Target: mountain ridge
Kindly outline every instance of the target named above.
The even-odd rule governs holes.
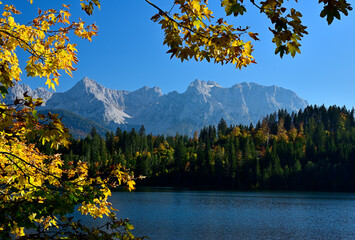
[[[144,125],[147,131],[156,134],[168,134],[172,135],[176,133],[192,135],[194,131],[198,130],[206,125],[217,125],[220,119],[224,118],[228,124],[240,124],[247,125],[251,123],[255,124],[265,116],[280,109],[286,109],[289,113],[304,108],[309,104],[293,91],[276,86],[265,86],[255,83],[242,82],[229,87],[222,87],[216,82],[195,79],[182,94],[175,91],[163,94],[159,87],[149,87],[145,86],[134,91],[118,90],[110,89],[86,77],[79,81],[68,91],[60,93],[51,93],[45,89],[33,90],[22,84],[11,89],[11,97],[16,96],[25,90],[31,91],[38,97],[44,96],[45,105],[41,109],[62,109],[71,111],[85,118],[91,119],[104,126],[113,129],[117,126],[128,125]]]

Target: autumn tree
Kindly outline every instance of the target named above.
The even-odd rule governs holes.
[[[34,99],[25,93],[23,99],[16,99],[14,103],[9,105],[0,100],[0,239],[9,239],[15,237],[41,239],[65,238],[74,239],[100,238],[110,239],[114,238],[127,239],[134,239],[130,231],[132,227],[127,220],[118,220],[108,199],[111,194],[110,188],[126,182],[129,190],[134,189],[133,177],[119,166],[114,166],[106,171],[107,178],[89,176],[87,163],[81,161],[64,163],[59,155],[47,155],[40,152],[32,142],[48,143],[52,149],[61,146],[68,146],[68,131],[62,124],[57,115],[49,113],[47,117],[37,113],[36,107],[42,104],[41,99]],[[44,78],[48,87],[54,89],[59,83],[60,71],[71,75],[77,61],[75,44],[70,42],[69,34],[89,40],[98,33],[95,24],[87,25],[84,21],[70,22],[69,6],[63,4],[61,9],[39,10],[37,17],[25,24],[16,21],[17,17],[21,12],[12,5],[0,3],[3,10],[0,20],[0,88],[1,97],[5,98],[10,87],[20,80],[23,71],[30,77]],[[67,214],[72,213],[76,208],[83,214],[90,215],[94,218],[108,216],[109,220],[105,225],[89,229],[72,218],[68,218]],[[81,0],[82,9],[88,14],[92,13],[94,6],[100,7],[98,0]],[[16,53],[21,49],[28,53],[28,58],[24,69],[20,69],[20,61]]]

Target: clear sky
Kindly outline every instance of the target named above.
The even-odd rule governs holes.
[[[159,86],[165,94],[172,91],[184,92],[189,84],[197,78],[201,80],[218,82],[222,87],[228,87],[244,81],[253,82],[264,85],[277,85],[294,91],[311,104],[337,105],[351,107],[355,106],[355,48],[354,44],[355,32],[355,11],[350,12],[349,16],[343,17],[341,21],[335,20],[330,27],[325,20],[319,17],[321,6],[315,1],[300,1],[298,5],[303,15],[303,23],[308,26],[309,35],[305,36],[302,42],[301,53],[294,58],[286,56],[282,59],[274,54],[275,45],[271,42],[272,36],[268,29],[269,20],[260,14],[258,10],[251,6],[242,18],[225,18],[237,26],[251,26],[251,31],[259,33],[260,42],[256,42],[254,56],[258,63],[241,70],[237,69],[232,65],[221,66],[213,63],[191,61],[182,63],[177,59],[170,60],[170,55],[165,53],[168,49],[163,44],[163,34],[159,25],[149,20],[157,11],[143,0],[103,0],[101,10],[96,9],[94,16],[88,17],[80,9],[79,0],[71,1],[61,1],[35,0],[31,6],[27,0],[16,0],[16,6],[23,13],[20,19],[27,22],[35,16],[36,8],[47,9],[64,2],[71,5],[75,21],[80,16],[89,22],[95,22],[99,27],[99,35],[90,43],[86,41],[75,39],[78,44],[78,56],[79,60],[78,69],[71,78],[63,74],[57,92],[65,91],[71,88],[74,84],[85,76],[91,78],[109,88],[116,89],[135,90],[144,86]],[[222,17],[224,13],[219,0],[210,0],[211,9],[216,13],[218,17]],[[26,79],[24,74],[23,81],[33,87],[44,86],[45,79]],[[150,0],[163,8],[169,10],[171,6],[172,0]]]

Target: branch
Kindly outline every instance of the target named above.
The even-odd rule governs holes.
[[[264,10],[260,7],[260,6],[256,4],[254,0],[250,0],[251,3],[256,7],[262,11]]]
[[[9,157],[5,155],[9,155],[18,159],[32,167],[33,167],[37,170],[43,173],[44,174],[49,175],[59,180],[60,180],[62,179],[48,172],[46,172],[39,168],[33,164],[29,163],[25,160],[19,157],[14,154],[6,152],[0,152],[0,154],[2,154],[6,156],[7,158]],[[10,160],[10,161],[14,162],[11,160]]]
[[[1,32],[10,36],[11,37],[15,38],[18,42],[20,42],[24,43],[27,47],[31,49],[31,51],[26,50],[28,51],[26,52],[28,52],[32,55],[36,56],[37,57],[43,61],[43,56],[39,55],[32,47],[32,46],[22,39],[16,36],[11,33],[4,30],[0,30],[0,32]]]
[[[8,156],[4,154],[6,158],[10,160],[16,167],[20,169],[20,170],[24,175],[27,179],[28,183],[32,186],[37,188],[41,188],[40,187],[35,185],[30,182],[30,176],[29,178],[28,174],[26,174],[22,168]]]
[[[148,0],[145,0],[146,2],[155,8],[159,11],[159,14],[166,16],[170,21],[174,22],[179,26],[182,28],[183,28],[192,32],[204,38],[209,39],[211,38],[209,37],[204,35],[198,32],[196,32],[196,31],[189,27],[185,26],[171,17],[165,12],[160,8]],[[205,24],[204,22],[203,24]]]
[[[185,9],[186,13],[188,11],[192,13],[192,14],[196,16],[196,18],[200,20],[203,24],[203,26],[204,24],[206,28],[207,26],[203,21],[200,16],[198,16],[195,12],[190,9],[185,7],[185,5],[180,5]]]
[[[174,2],[169,12],[169,15],[175,6],[176,4],[176,3]]]

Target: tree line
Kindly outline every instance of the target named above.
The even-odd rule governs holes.
[[[310,106],[296,113],[289,113],[284,109],[267,116],[255,126],[228,125],[223,118],[217,126],[207,126],[195,133],[193,137],[182,135],[169,136],[146,134],[143,125],[139,130],[123,131],[117,127],[116,132],[107,132],[105,138],[101,137],[94,128],[85,139],[77,140],[73,139],[70,149],[60,149],[66,164],[75,164],[80,161],[88,162],[91,175],[98,175],[106,169],[120,164],[124,167],[134,172],[136,176],[146,176],[144,180],[138,181],[138,185],[198,187],[223,187],[237,189],[304,190],[333,191],[355,191],[355,132],[354,109],[350,111],[343,107],[332,106],[327,109],[325,106]],[[49,148],[41,150],[54,151]]]

